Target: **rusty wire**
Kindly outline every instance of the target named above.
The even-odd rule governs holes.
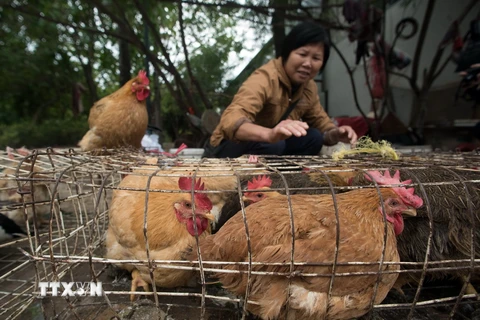
[[[271,275],[281,276],[330,277],[329,297],[336,277],[360,275],[379,275],[386,273],[420,273],[419,286],[412,303],[390,303],[375,305],[372,296],[371,310],[410,309],[408,319],[412,318],[414,309],[443,305],[454,305],[447,316],[452,319],[460,303],[476,296],[471,294],[465,294],[466,282],[456,296],[424,300],[420,299],[420,291],[429,273],[465,270],[467,282],[480,272],[480,260],[475,256],[474,223],[471,229],[471,255],[463,259],[434,261],[427,258],[431,247],[433,223],[427,241],[427,255],[423,261],[413,262],[400,262],[400,266],[410,266],[410,268],[393,271],[382,270],[382,265],[396,264],[382,259],[377,262],[379,272],[362,272],[340,273],[335,270],[336,266],[347,265],[366,265],[374,263],[362,262],[337,263],[340,228],[335,194],[342,191],[364,188],[360,186],[337,187],[331,182],[327,173],[344,172],[365,172],[369,170],[389,170],[397,168],[403,171],[408,170],[413,178],[411,186],[418,187],[418,192],[424,199],[428,216],[432,219],[431,205],[424,186],[457,185],[464,189],[468,208],[465,214],[473,217],[478,207],[474,207],[466,183],[480,190],[480,181],[477,175],[470,179],[458,176],[457,171],[477,173],[480,167],[480,156],[476,153],[445,153],[411,154],[403,156],[400,161],[387,160],[379,157],[359,155],[336,162],[331,159],[319,157],[286,156],[282,157],[271,156],[261,157],[258,164],[250,164],[245,158],[233,159],[197,159],[160,157],[157,164],[151,165],[147,173],[134,173],[135,169],[145,168],[146,154],[113,151],[106,155],[97,155],[77,152],[73,150],[63,151],[48,150],[35,150],[28,158],[15,154],[15,160],[0,154],[0,168],[16,168],[15,174],[0,176],[0,181],[10,181],[16,183],[15,187],[1,185],[0,192],[21,188],[25,183],[29,183],[31,192],[21,193],[22,201],[3,208],[2,212],[16,207],[33,214],[33,224],[28,226],[28,231],[33,231],[33,235],[0,245],[0,317],[10,319],[22,318],[22,313],[38,302],[38,282],[43,281],[87,281],[88,279],[110,281],[104,292],[103,302],[85,303],[78,297],[48,299],[54,308],[55,316],[83,318],[76,309],[90,304],[97,309],[91,313],[97,315],[101,312],[100,307],[111,310],[113,316],[120,317],[118,298],[126,297],[133,292],[111,286],[113,280],[106,275],[108,267],[117,261],[103,258],[104,234],[108,226],[108,209],[112,191],[119,190],[118,185],[124,174],[147,175],[150,181],[153,176],[181,177],[192,173],[194,178],[208,172],[214,176],[223,177],[231,175],[237,180],[237,188],[223,191],[241,194],[244,190],[240,186],[240,180],[258,174],[279,175],[283,182],[283,187],[273,188],[269,192],[278,191],[287,195],[292,231],[295,227],[291,198],[291,192],[311,191],[312,188],[290,188],[285,177],[297,174],[306,168],[319,172],[326,178],[328,185],[323,188],[332,195],[337,222],[337,239],[334,261],[299,262],[294,260],[295,238],[292,234],[291,259],[284,264],[289,267],[289,272],[279,273],[254,270],[254,266],[270,264],[253,261],[251,254],[249,229],[245,205],[240,201],[249,249],[248,259],[243,263],[214,262],[208,261],[209,266],[217,264],[219,267],[206,267],[199,250],[199,262],[193,265],[184,261],[150,259],[147,234],[146,214],[149,194],[156,192],[182,192],[177,190],[121,188],[125,190],[145,192],[144,232],[147,251],[147,260],[123,260],[119,262],[148,266],[154,284],[154,268],[198,270],[202,278],[200,292],[189,292],[178,290],[158,290],[154,287],[151,293],[141,293],[147,296],[153,296],[156,308],[172,307],[189,308],[198,308],[203,320],[206,309],[219,308],[205,301],[224,301],[242,304],[242,320],[246,315],[246,304],[256,302],[248,300],[251,277]],[[243,298],[235,298],[207,292],[205,272],[235,272],[248,274],[247,289]],[[452,171],[452,180],[438,182],[422,182],[415,173],[434,168],[445,168]],[[332,265],[332,273],[304,273],[297,269],[309,265]],[[51,201],[35,201],[35,186],[40,183],[47,185]],[[49,219],[48,228],[40,226],[38,207],[49,204]],[[167,298],[195,297],[200,299],[200,304],[195,306],[172,302]],[[247,265],[246,270],[226,270],[221,267],[228,265]],[[40,302],[43,313],[51,315],[45,306],[42,298]],[[90,276],[75,272],[88,267]],[[23,252],[4,254],[18,247],[22,248]],[[42,177],[33,171],[33,167],[41,167]],[[215,194],[221,191],[204,190],[206,194]],[[56,299],[62,299],[66,304],[56,304]],[[7,283],[16,283],[18,286],[3,286]],[[71,211],[68,215],[64,208],[68,206]],[[169,173],[160,172],[166,168],[170,169]],[[30,201],[25,195],[33,196]],[[225,167],[231,172],[225,174]],[[25,161],[29,166],[21,166]]]

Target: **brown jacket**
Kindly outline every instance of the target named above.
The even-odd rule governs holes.
[[[282,58],[277,58],[269,62],[255,71],[242,85],[231,103],[222,114],[220,122],[212,134],[210,141],[212,146],[218,146],[223,139],[235,140],[234,135],[242,123],[249,122],[269,128],[275,127],[292,101],[300,100],[290,114],[288,119],[304,121],[312,127],[324,132],[335,127],[333,123],[320,104],[317,87],[313,79],[303,85],[291,97],[291,84],[282,64]]]

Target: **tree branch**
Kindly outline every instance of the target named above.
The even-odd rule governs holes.
[[[121,17],[116,16],[116,15],[97,0],[87,0],[92,2],[96,5],[98,10],[102,12],[108,16],[119,25],[124,25],[126,30],[133,35],[131,43],[141,50],[153,63],[152,64],[157,74],[161,77],[165,84],[167,88],[174,98],[179,105],[186,108],[185,102],[180,94],[175,89],[167,78],[165,74],[159,66],[166,70],[172,70],[168,66],[155,55],[150,52],[149,48],[147,48],[143,42],[139,40],[132,27],[127,20],[125,16]],[[158,37],[157,31],[153,28],[153,34]],[[152,23],[149,19],[150,23],[149,27],[151,27]],[[120,7],[120,11],[122,11]],[[146,18],[148,19],[148,15]]]
[[[438,49],[433,59],[430,67],[428,71],[427,76],[424,82],[424,86],[427,91],[430,88],[434,81],[436,77],[435,75],[439,75],[441,71],[445,68],[446,64],[445,62],[437,73],[437,68],[442,56],[446,46],[442,46],[439,43]],[[467,5],[459,16],[452,24],[456,23],[460,24],[465,18],[468,14],[478,2],[478,0],[471,0],[469,4]],[[445,32],[448,33],[450,28]],[[447,63],[448,61],[450,59],[447,59]]]
[[[393,71],[391,70],[389,70],[389,73],[396,76],[403,78],[409,81],[409,82],[411,81],[411,77],[408,76],[402,73]]]
[[[305,21],[305,15],[288,13],[289,12],[307,12],[310,10],[317,10],[322,8],[322,6],[300,6],[297,4],[284,4],[268,6],[263,6],[245,5],[232,1],[206,2],[183,0],[182,3],[192,5],[201,6],[209,8],[216,8],[220,7],[224,8],[241,9],[247,9],[259,14],[266,15],[264,16],[272,17],[272,10],[281,10],[286,11],[285,18],[292,21]],[[342,24],[334,24],[330,21],[319,18],[314,20],[332,30],[348,30],[349,28]],[[176,2],[179,0],[160,0],[158,2]],[[343,5],[331,5],[329,7],[340,7]],[[313,16],[309,12],[307,15]]]
[[[142,4],[137,0],[133,0],[137,8],[142,15],[144,21],[147,25],[152,31],[153,38],[159,47],[162,54],[167,61],[167,65],[166,69],[173,75],[176,82],[184,94],[188,104],[195,108],[196,104],[188,88],[182,78],[177,69],[171,60],[170,56],[159,35],[153,22],[149,17],[148,13]],[[187,105],[183,104],[184,109],[187,111]]]
[[[436,73],[432,76],[432,82],[431,80],[432,84],[436,79],[443,71],[447,65],[450,61],[452,57],[452,55],[449,55],[445,61],[442,64]]]
[[[358,100],[355,82],[354,81],[353,73],[349,67],[347,62],[345,58],[333,41],[331,44],[332,47],[336,52],[337,53],[344,64],[350,77],[355,104],[357,109],[364,118],[366,119],[366,115],[365,114],[361,108]]]
[[[377,124],[373,127],[375,128],[374,136],[376,139],[379,135],[380,129],[380,124],[378,112],[377,107],[373,93],[373,90],[368,76],[367,63],[365,56],[365,55],[362,56],[363,64],[363,68],[366,81],[369,94],[370,94],[371,100],[371,108],[373,109],[375,124]],[[366,118],[365,115],[364,118]],[[368,120],[367,123],[368,125]]]
[[[410,84],[413,91],[418,95],[420,91],[417,83],[420,59],[422,51],[429,25],[432,15],[436,0],[429,0],[427,6],[424,18],[424,22],[422,24],[420,33],[418,38],[413,60],[412,69],[412,75],[410,80]]]
[[[82,27],[76,24],[50,17],[38,11],[32,10],[27,5],[21,6],[14,6],[10,5],[10,6],[4,8],[11,8],[11,9],[25,14],[31,16],[50,22],[72,28],[76,30],[80,30],[96,34],[107,35],[120,39],[122,39],[133,43],[133,39],[126,36],[118,33],[105,30],[103,31],[93,28],[86,27]]]
[[[183,5],[180,0],[178,4],[179,10],[179,21],[181,37],[182,45],[185,57],[186,68],[192,82],[197,89],[201,99],[207,109],[212,109],[213,107],[210,101],[206,96],[203,89],[197,80],[192,71],[190,63],[188,51],[185,39],[184,25],[183,14]],[[196,115],[200,115],[199,110],[196,110]]]

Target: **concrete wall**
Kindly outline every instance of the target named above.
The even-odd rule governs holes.
[[[360,114],[355,106],[350,78],[342,61],[334,50],[331,55],[324,73],[323,89],[328,91],[328,112],[331,117],[344,115],[355,116]],[[450,25],[459,15],[470,0],[437,0],[426,37],[420,61],[419,84],[422,80],[422,70],[429,67],[438,45]],[[393,5],[387,10],[386,39],[390,44],[394,37],[394,28],[400,20],[407,17],[414,17],[419,22],[419,30],[414,37],[408,40],[398,40],[395,46],[413,58],[418,39],[419,33],[428,1],[424,0],[415,0],[406,7],[399,1]],[[408,123],[413,99],[410,87],[406,80],[396,76],[392,76],[390,82],[395,100],[398,116],[404,123]],[[365,113],[370,111],[371,100],[366,83],[363,66],[361,62],[354,71],[354,78],[359,102],[362,109]],[[435,82],[432,91],[443,89],[457,87],[460,77],[454,73],[455,66],[451,61]],[[352,69],[355,65],[355,56],[356,42],[352,43],[347,39],[345,31],[333,35],[334,40]],[[478,3],[460,26],[462,36],[468,30],[470,21],[474,19],[480,8]],[[407,75],[411,75],[411,64],[401,71]],[[451,44],[444,52],[443,61],[451,51]],[[441,101],[453,105],[453,97]]]

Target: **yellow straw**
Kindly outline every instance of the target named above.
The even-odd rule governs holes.
[[[380,154],[384,158],[389,158],[395,160],[399,160],[399,156],[395,150],[388,141],[382,140],[377,142],[373,142],[370,137],[363,136],[358,140],[355,148],[348,150],[349,149],[344,149],[337,151],[332,154],[332,158],[335,160],[343,159],[346,156],[344,155],[365,153],[376,154]]]

